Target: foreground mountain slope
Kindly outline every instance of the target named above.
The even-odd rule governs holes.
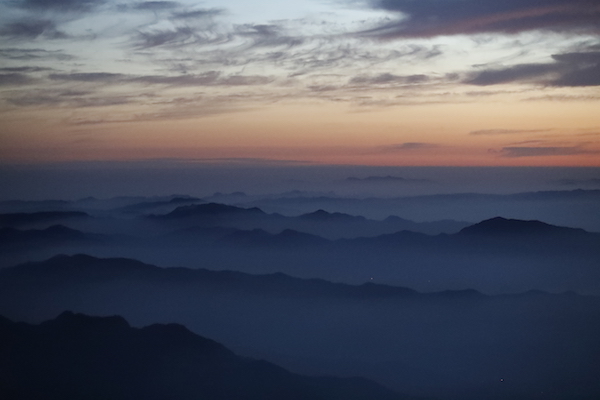
[[[364,379],[350,379],[302,376],[293,374],[268,362],[239,357],[217,342],[195,335],[180,324],[152,325],[141,329],[133,328],[121,317],[93,317],[65,312],[55,319],[36,325],[16,323],[0,317],[0,383],[1,393],[11,399],[128,399],[137,398],[150,400],[154,399],[257,400],[301,399],[312,400],[398,400],[407,398]]]
[[[157,322],[177,322],[204,336],[214,338],[240,354],[265,359],[299,373],[366,377],[404,393],[448,399],[495,399],[535,398],[542,392],[552,394],[551,399],[596,398],[600,395],[600,383],[597,379],[600,363],[600,298],[569,293],[553,294],[538,292],[498,296],[487,296],[472,290],[421,293],[405,288],[375,284],[349,285],[312,279],[298,279],[283,274],[251,275],[240,272],[161,268],[128,259],[103,259],[79,255],[56,257],[44,262],[25,264],[0,271],[0,313],[14,320],[37,322],[53,317],[66,309],[98,315],[122,315],[138,327]]]

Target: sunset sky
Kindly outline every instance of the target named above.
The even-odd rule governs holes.
[[[151,1],[87,0],[0,0],[0,162],[14,164],[96,160],[178,159],[195,161],[246,160],[293,163],[407,166],[600,166],[600,0],[298,0],[291,2],[264,0]]]

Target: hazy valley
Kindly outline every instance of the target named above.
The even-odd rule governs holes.
[[[473,223],[451,218],[423,222],[392,215],[378,219],[321,208],[295,215],[266,212],[252,204],[228,204],[187,196],[171,196],[162,198],[121,198],[68,201],[2,202],[0,220],[0,314],[11,320],[37,324],[68,311],[100,316],[121,315],[135,327],[173,323],[182,324],[196,334],[213,339],[241,355],[272,362],[292,372],[309,376],[363,377],[403,394],[394,395],[371,382],[360,388],[391,398],[410,396],[445,399],[524,398],[595,398],[600,388],[595,378],[600,367],[600,268],[600,234],[576,227],[574,219],[568,228],[533,220],[496,217]],[[548,206],[548,197],[594,205],[595,190],[562,193],[514,195],[504,199],[508,206],[525,213]],[[337,381],[320,387],[325,398],[336,398],[353,381]],[[304,199],[302,207],[323,206],[323,199]],[[497,201],[482,197],[479,206],[494,209]],[[298,384],[291,375],[286,375],[284,387],[288,389]],[[363,201],[396,204],[407,200],[372,199]],[[269,199],[269,203],[290,204],[290,198]],[[433,196],[425,207],[434,207],[440,200]],[[514,198],[529,198],[528,209]],[[45,332],[40,328],[22,326],[17,329]],[[270,398],[265,393],[240,398]],[[320,398],[314,392],[297,398]],[[5,322],[6,335],[15,335]],[[32,333],[31,340],[46,340]],[[347,198],[334,204],[350,204]]]

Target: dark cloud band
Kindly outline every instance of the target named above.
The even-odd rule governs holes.
[[[553,62],[545,64],[520,64],[508,67],[484,70],[474,74],[464,83],[483,86],[517,82],[529,82],[553,86],[564,86],[568,87],[583,86],[600,86],[600,51],[589,52],[568,53],[553,55]]]
[[[513,33],[538,29],[563,30],[578,30],[585,29],[600,32],[600,4],[594,0],[473,0],[373,0],[373,7],[401,13],[407,17],[372,30],[366,33],[384,38],[403,37],[427,37],[443,35],[468,34],[491,32]]]

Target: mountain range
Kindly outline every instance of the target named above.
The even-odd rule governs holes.
[[[556,292],[572,290],[587,294],[600,294],[600,234],[533,221],[516,220],[497,217],[464,227],[456,233],[431,235],[407,230],[394,230],[406,222],[397,217],[390,217],[382,221],[369,220],[363,217],[320,210],[295,217],[268,214],[257,208],[250,209],[215,203],[203,203],[191,205],[177,206],[170,213],[129,218],[86,217],[82,219],[60,221],[72,226],[87,228],[93,232],[60,225],[52,225],[44,229],[0,228],[0,265],[7,266],[30,260],[41,260],[59,253],[86,253],[103,257],[125,256],[165,266],[202,267],[212,269],[234,269],[251,273],[284,272],[295,276],[320,278],[351,283],[370,281],[407,286],[426,291],[471,288],[490,293],[504,293],[536,289]]]
[[[102,259],[84,255],[55,257],[43,262],[26,264],[0,270],[0,313],[13,320],[38,323],[68,310],[96,315],[122,315],[136,327],[156,323],[176,323],[185,325],[197,334],[215,339],[240,354],[273,362],[296,373],[312,375],[362,376],[409,395],[454,399],[496,398],[501,399],[534,398],[543,391],[555,399],[571,399],[574,392],[589,400],[600,395],[597,373],[600,367],[600,298],[572,293],[553,294],[531,291],[518,294],[490,296],[471,290],[424,293],[405,288],[371,283],[350,285],[315,279],[298,279],[283,274],[251,275],[240,272],[179,268],[162,268],[127,259]]]
[[[255,195],[238,192],[201,197],[178,195],[0,202],[0,339],[0,398],[63,398],[362,399],[511,400],[515,399],[590,400],[600,398],[600,232],[600,191],[578,190],[504,195],[464,193],[406,197],[341,197],[334,194],[296,191],[270,195]],[[343,181],[347,188],[409,183],[386,174]]]

